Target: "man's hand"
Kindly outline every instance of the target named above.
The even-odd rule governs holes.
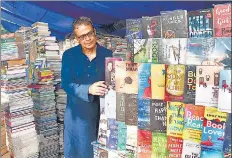
[[[106,94],[108,92],[108,88],[107,87],[104,83],[106,81],[98,81],[100,82],[96,82],[92,84],[89,88],[89,94],[102,96]]]

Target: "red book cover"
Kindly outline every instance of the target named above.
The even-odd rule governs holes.
[[[143,130],[138,130],[137,142],[138,148],[137,158],[149,158],[151,157],[152,147],[152,133],[151,131]]]
[[[183,145],[183,139],[174,137],[168,136],[167,144],[168,152],[167,158],[181,158]]]
[[[232,33],[231,35],[231,3],[227,3],[229,4],[219,4],[214,6],[214,31],[215,37],[231,37]]]

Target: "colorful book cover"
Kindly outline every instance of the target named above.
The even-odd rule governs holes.
[[[187,51],[186,60],[186,64],[191,65],[215,65],[214,61],[210,59],[212,57],[216,56],[212,54],[215,46],[215,39],[213,38],[188,38],[187,45]]]
[[[166,78],[165,95],[165,100],[168,101],[182,101],[184,100],[184,96],[185,78],[185,65],[168,65],[166,69]]]
[[[148,99],[138,99],[138,129],[149,130],[150,130],[150,100]]]
[[[151,131],[159,132],[163,133],[166,133],[167,115],[167,109],[166,102],[162,100],[151,100],[150,107],[150,121]]]
[[[105,84],[109,87],[107,88],[115,90],[115,61],[122,61],[122,58],[114,57],[110,58],[105,58]]]
[[[94,158],[108,158],[108,151],[104,150],[105,149],[101,149],[99,148],[94,146],[94,150],[96,147],[96,152],[94,152]]]
[[[182,154],[182,158],[200,158],[201,150],[201,148],[200,143],[194,142],[187,140],[183,140],[183,145]]]
[[[98,142],[103,145],[106,145],[107,141],[107,117],[103,114],[101,114],[100,117],[99,125],[98,138]]]
[[[224,158],[224,154],[223,153],[219,151],[213,150],[202,149],[201,151],[201,155],[200,158]]]
[[[162,39],[161,41],[162,47],[159,52],[158,56],[159,58],[159,63],[164,64],[185,64],[186,62],[187,44],[187,38],[175,38],[173,39]]]
[[[158,63],[158,52],[160,48],[160,40],[158,39],[150,38],[148,39],[134,39],[133,42],[134,46],[133,57],[132,55],[133,62],[140,63]]]
[[[231,37],[222,37],[220,38],[215,38],[215,46],[212,53],[211,57],[212,58],[210,59],[215,61],[215,65],[224,66],[225,69],[230,69],[232,68],[231,63],[232,59],[231,61],[231,52],[232,42]]]
[[[151,83],[152,91],[151,89],[152,93],[152,99],[156,99],[163,100],[165,97],[165,64],[152,64],[151,67]]]
[[[126,127],[125,122],[119,122],[118,120],[118,150],[122,151],[120,150],[126,150],[126,146],[127,134],[127,125]]]
[[[144,64],[139,65],[138,70],[138,98],[143,99],[151,99],[151,64],[147,63],[142,63]]]
[[[118,121],[125,122],[125,103],[126,95],[128,94],[116,92],[116,120]]]
[[[184,119],[184,107],[185,107],[184,103],[180,102],[169,102],[168,100],[167,105],[167,135],[170,136],[182,138],[183,133]]]
[[[184,96],[184,103],[191,104],[195,104],[195,98],[196,82],[196,66],[192,65],[186,65],[185,70],[186,71],[185,74],[185,79]]]
[[[203,125],[204,115],[204,111],[205,107],[203,106],[188,104],[185,105],[184,122],[183,139],[188,140],[199,143],[201,142],[201,137]]]
[[[228,4],[218,4],[214,6],[214,37],[232,37],[231,30],[231,3],[226,3]]]
[[[117,61],[115,62],[116,68],[116,92],[118,92],[130,94],[138,94],[138,66],[141,64],[137,63],[132,63],[128,61]]]
[[[162,133],[152,132],[152,156],[150,157],[155,158],[166,158],[167,156],[167,138],[166,133]]]
[[[152,145],[152,133],[151,131],[143,130],[138,130],[137,143],[137,158],[149,158],[151,157]]]
[[[137,126],[138,118],[138,102],[137,95],[133,94],[129,94],[126,96],[125,105],[125,121],[126,125],[133,125]]]
[[[188,37],[187,22],[187,11],[185,10],[175,10],[173,11],[161,12],[162,30],[162,37],[165,38],[186,38]]]
[[[127,126],[127,137],[126,146],[127,156],[125,157],[130,158],[134,158],[136,157],[137,141],[137,126],[129,126],[131,125]]]
[[[105,114],[107,118],[111,118],[116,119],[116,91],[112,89],[109,89],[108,93],[105,95]]]
[[[146,39],[149,38],[161,38],[161,17],[159,16],[154,16],[150,17],[142,17],[142,28],[143,34],[142,38]]]
[[[220,73],[219,91],[218,102],[218,110],[224,112],[231,113],[231,98],[232,86],[231,75],[232,71],[230,70],[221,70]]]
[[[231,113],[228,113],[227,121],[226,122],[226,126],[224,140],[223,150],[225,154],[226,153],[231,154]]]
[[[167,158],[182,158],[183,141],[183,139],[169,136],[167,138]]]
[[[142,37],[142,19],[140,18],[136,19],[126,19],[126,36],[128,48],[128,50],[133,50],[133,39],[141,39]]]
[[[201,37],[205,38],[209,37],[213,37],[213,9],[211,8],[209,9],[205,9],[201,10],[193,11],[188,12],[188,28],[189,38],[197,38]]]
[[[106,143],[107,148],[117,150],[118,146],[118,124],[116,120],[114,119],[108,119],[107,126],[108,126],[107,131],[107,145]]]
[[[219,83],[219,78],[220,70],[224,69],[223,68],[223,66],[196,66],[196,92],[195,105],[213,106],[217,107],[218,105],[218,101]]]
[[[210,149],[215,150],[222,151],[224,142],[224,138],[226,125],[227,113],[221,112],[219,112],[217,108],[213,107],[205,107],[204,119],[203,124],[202,134],[201,143],[202,148]]]

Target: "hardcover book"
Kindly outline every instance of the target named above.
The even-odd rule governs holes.
[[[138,98],[143,99],[151,99],[151,94],[152,96],[151,91],[151,64],[147,63],[142,63],[144,64],[139,65],[138,70]]]
[[[167,135],[170,136],[181,138],[182,138],[183,133],[184,117],[184,112],[185,104],[181,102],[169,102],[168,100],[167,105]]]
[[[219,91],[218,102],[218,110],[224,112],[231,113],[231,96],[232,88],[231,73],[232,71],[230,70],[221,70],[220,73]]]
[[[151,131],[143,130],[138,130],[138,134],[137,145],[138,146],[137,149],[137,158],[149,158],[151,157],[152,145],[152,133]]]
[[[232,37],[231,28],[231,3],[226,3],[228,4],[218,4],[214,6],[214,37]]]
[[[227,113],[221,112],[218,111],[217,108],[213,107],[205,107],[204,117],[202,133],[201,142],[202,149],[203,148],[215,150],[222,151],[224,142],[225,129],[226,127]]]
[[[137,95],[133,94],[128,94],[125,101],[125,121],[126,125],[132,125],[137,126],[138,120],[138,106]]]
[[[185,78],[185,65],[168,65],[166,69],[166,78],[165,95],[165,100],[168,101],[183,101],[184,99],[184,90],[185,82],[184,84]]]
[[[166,133],[162,133],[152,132],[152,156],[150,157],[155,158],[166,158],[167,156],[167,138]]]
[[[160,50],[158,55],[159,59],[159,63],[162,64],[185,64],[186,62],[187,44],[187,38],[175,38],[173,39],[163,39],[161,40],[162,48]]]
[[[161,12],[162,28],[162,37],[165,38],[186,38],[188,37],[187,24],[187,11],[185,10],[175,10],[173,11]]]
[[[150,121],[151,123],[150,118],[150,100],[148,99],[138,99],[138,129],[149,130],[150,130]]]
[[[151,38],[161,38],[161,17],[159,16],[154,16],[150,17],[142,17],[142,29],[143,33],[142,34],[144,39]]]
[[[115,62],[116,68],[116,92],[118,92],[130,94],[138,94],[138,66],[141,64],[136,63],[132,63],[128,61],[117,61]]]
[[[213,9],[211,8],[209,9],[205,9],[201,10],[193,11],[188,12],[188,28],[189,38],[197,38],[201,37],[205,38],[209,37],[213,37]]]
[[[151,100],[150,103],[150,121],[151,129],[149,130],[162,133],[166,133],[167,115],[167,109],[166,102],[162,100]]]
[[[183,147],[182,154],[182,158],[200,158],[201,150],[201,148],[200,143],[194,142],[187,140],[183,140]]]
[[[168,151],[167,158],[181,158],[182,156],[183,143],[183,139],[169,136],[167,138],[167,149]]]
[[[219,81],[220,70],[224,69],[223,68],[222,66],[197,66],[196,69],[196,92],[195,105],[212,106],[218,107],[218,99],[219,83],[220,79]]]
[[[151,84],[152,90],[151,88],[152,99],[156,99],[163,100],[165,97],[165,73],[166,75],[165,68],[165,64],[152,64],[151,67]]]
[[[195,104],[195,98],[196,82],[196,66],[192,65],[186,65],[185,70],[185,80],[184,84],[185,82],[184,91],[184,103],[189,104]]]
[[[204,111],[205,107],[203,106],[188,104],[185,105],[184,122],[183,139],[188,140],[199,143],[201,142],[201,137],[203,125],[204,115]]]

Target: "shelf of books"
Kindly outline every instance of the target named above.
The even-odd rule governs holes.
[[[95,158],[101,157],[118,158],[123,157],[134,158],[218,158],[231,157],[231,90],[232,86],[231,77],[231,21],[231,4],[220,4],[212,7],[214,8],[188,12],[184,10],[178,10],[165,12],[161,12],[161,16],[148,17],[144,17],[137,19],[127,19],[127,36],[128,48],[131,53],[129,62],[117,56],[105,59],[105,81],[109,88],[108,92],[100,101],[101,114],[100,119],[98,137],[97,141],[93,143]]]

